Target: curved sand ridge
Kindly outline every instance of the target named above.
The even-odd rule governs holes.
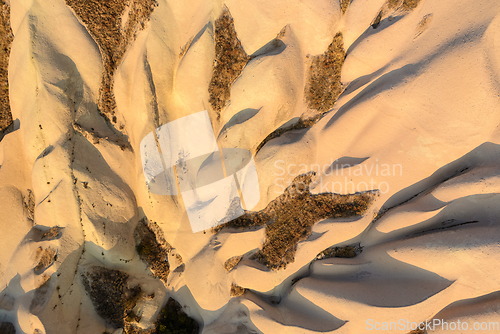
[[[3,206],[0,263],[0,328],[13,328],[19,333],[120,333],[149,333],[181,317],[196,332],[196,322],[204,333],[365,333],[368,320],[389,322],[443,319],[450,321],[495,321],[498,316],[498,244],[500,136],[498,128],[500,6],[493,1],[352,1],[343,15],[340,3],[327,1],[254,3],[192,1],[189,6],[173,1],[159,1],[144,28],[137,30],[108,82],[103,48],[82,19],[63,0],[22,0],[11,2],[11,25],[14,36],[9,65],[9,89],[12,117],[20,122],[0,142],[0,202]],[[181,196],[162,196],[147,191],[140,154],[141,140],[161,125],[203,110],[208,110],[219,148],[243,148],[253,153],[259,179],[260,203],[239,220],[215,230],[192,233]],[[230,89],[214,110],[211,106],[210,86],[218,72],[213,60],[232,58],[216,54],[217,31],[230,29],[236,51],[247,61],[236,73],[220,76]],[[319,65],[328,68],[321,75],[336,77],[341,62],[329,69],[328,50],[342,50],[346,56],[341,69],[342,95],[332,80],[329,88],[310,81]],[[335,197],[326,202],[329,193],[374,195],[352,215],[340,215],[349,209]],[[278,253],[266,252],[281,237],[273,222],[303,233]],[[101,113],[102,87],[110,87],[117,107]],[[298,182],[308,186],[307,197],[289,193],[301,189]],[[332,107],[311,104],[311,87],[318,89],[315,101]],[[284,257],[278,266],[270,265],[271,254]],[[410,333],[405,327],[393,333]]]

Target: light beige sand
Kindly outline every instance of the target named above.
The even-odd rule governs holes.
[[[367,333],[369,321],[384,323],[441,319],[465,322],[500,322],[500,277],[498,273],[500,198],[500,3],[483,0],[427,0],[415,1],[353,0],[343,15],[340,1],[240,1],[212,2],[201,0],[185,2],[160,0],[145,25],[129,43],[114,72],[113,83],[105,81],[110,60],[81,18],[62,0],[11,0],[10,20],[14,36],[8,70],[10,107],[17,124],[0,142],[0,201],[2,205],[0,249],[0,326],[13,326],[17,333],[153,333],[164,305],[173,297],[184,313],[198,323],[202,333]],[[148,191],[141,161],[141,140],[159,126],[207,109],[219,148],[241,148],[251,151],[257,168],[260,202],[251,210],[258,213],[277,200],[296,177],[313,171],[311,194],[377,191],[368,208],[348,217],[314,219],[296,247],[291,247],[286,265],[274,270],[254,258],[270,238],[263,223],[241,229],[228,227],[192,233],[182,196],[159,195]],[[214,67],[216,56],[216,21],[225,10],[229,14],[237,37],[248,60],[240,73],[225,76],[229,99],[218,111],[211,102]],[[311,73],[325,73],[310,68],[329,61],[325,51],[339,47],[341,40],[346,56],[340,73],[342,95],[335,93],[334,83],[316,101],[331,101],[333,108],[311,105]],[[320,204],[304,198],[286,217],[291,227],[299,212]],[[103,110],[103,87],[109,87],[117,107]],[[407,333],[412,330],[406,327],[380,333]],[[346,258],[347,250],[346,244],[358,250]],[[131,35],[124,21],[116,20]]]

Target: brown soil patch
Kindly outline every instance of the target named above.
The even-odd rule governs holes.
[[[250,59],[246,53],[237,37],[234,25],[233,20],[228,9],[226,7],[220,16],[215,22],[215,58],[213,66],[213,72],[211,81],[209,85],[209,101],[213,109],[217,114],[219,120],[221,111],[230,98],[230,90],[231,86],[241,73],[243,69]]]
[[[272,269],[284,269],[288,263],[293,262],[296,249],[298,243],[308,238],[311,233],[311,229],[314,224],[326,218],[352,217],[361,215],[366,211],[376,195],[375,191],[364,192],[346,195],[341,195],[329,193],[311,194],[309,188],[312,178],[316,174],[312,172],[307,174],[296,177],[291,185],[285,189],[284,193],[274,200],[264,209],[258,212],[248,212],[234,220],[216,227],[212,231],[217,232],[225,228],[234,228],[245,229],[266,224],[266,239],[261,249],[252,257]]]
[[[10,24],[10,7],[2,0],[0,0],[0,74],[0,132],[4,131],[12,122],[12,115],[10,109],[8,77],[8,67],[11,44],[13,40],[13,36]]]

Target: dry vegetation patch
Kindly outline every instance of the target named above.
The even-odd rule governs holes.
[[[231,296],[233,297],[237,297],[243,295],[245,293],[245,289],[233,283],[231,286],[230,293]]]
[[[155,333],[168,334],[178,333],[195,334],[199,333],[199,324],[184,312],[181,305],[171,297],[160,312],[154,326],[149,328],[142,328],[140,324],[141,317],[138,313],[136,305],[145,301],[152,296],[146,296],[139,284],[132,287],[128,286],[129,275],[124,272],[95,266],[88,269],[86,274],[82,276],[82,282],[89,296],[98,315],[100,316],[115,328],[123,328],[123,333],[128,334],[151,334]]]
[[[37,242],[42,241],[52,240],[60,238],[62,235],[62,230],[60,227],[56,226],[49,229],[44,229],[39,226],[34,226],[32,229],[33,236],[32,234],[33,241]]]
[[[287,263],[293,262],[296,249],[298,242],[305,240],[311,233],[312,226],[323,219],[330,218],[350,217],[362,215],[366,211],[376,195],[374,191],[343,195],[329,193],[311,194],[309,188],[314,172],[296,177],[291,185],[285,189],[284,193],[274,200],[264,209],[258,212],[247,212],[243,215],[227,223],[214,228],[214,233],[226,228],[237,228],[244,229],[266,224],[265,241],[261,249],[252,257],[272,269],[280,269],[286,267]]]
[[[248,62],[250,58],[243,49],[240,41],[238,40],[234,25],[233,19],[230,14],[229,10],[225,8],[220,17],[215,22],[215,58],[213,66],[213,72],[209,87],[209,99],[212,109],[216,111],[219,119],[221,111],[230,98],[230,90],[231,86],[241,73]]]
[[[345,59],[345,53],[343,41],[343,36],[340,32],[335,35],[332,42],[323,55],[313,56],[309,71],[309,79],[306,85],[305,92],[305,96],[309,107],[323,113],[331,109],[342,91],[341,76],[341,69]]]
[[[345,14],[347,10],[349,5],[350,5],[351,0],[341,0],[341,4],[340,2],[342,13]]]
[[[67,5],[71,7],[84,23],[90,33],[98,45],[100,49],[104,67],[98,103],[101,112],[109,115],[113,115],[116,107],[114,96],[112,92],[113,88],[113,75],[121,61],[128,45],[135,37],[137,31],[143,28],[148,20],[154,8],[157,4],[155,0],[125,0],[121,1],[111,0],[66,0]],[[116,124],[116,117],[111,118]],[[121,21],[125,16],[125,22]],[[128,13],[124,12],[128,9]]]
[[[395,9],[400,8],[404,10],[411,10],[415,9],[418,5],[420,1],[421,0],[388,0],[387,4],[390,9]]]
[[[16,330],[14,326],[11,322],[1,322],[0,325],[0,333],[5,334],[16,334]]]
[[[12,122],[12,115],[10,109],[8,77],[8,67],[11,44],[13,40],[13,36],[10,24],[10,6],[2,0],[0,0],[1,9],[0,10],[0,132],[5,130]]]
[[[57,254],[56,250],[50,247],[46,249],[39,247],[36,254],[36,258],[38,259],[38,262],[34,269],[36,274],[40,273],[54,263],[57,258]]]
[[[415,38],[417,38],[418,37],[428,29],[433,19],[433,14],[426,14],[418,24],[415,30]]]
[[[143,294],[139,285],[131,288],[127,287],[127,282],[129,275],[121,271],[108,269],[104,267],[90,267],[85,275],[82,275],[82,282],[93,304],[97,314],[107,321],[116,328],[123,328],[126,323],[137,320],[132,310]]]
[[[354,245],[348,245],[343,247],[333,246],[326,249],[318,254],[316,258],[318,260],[330,258],[352,258],[358,256],[362,252],[362,248],[359,243]]]
[[[230,271],[241,261],[242,257],[243,256],[236,256],[232,257],[225,262],[224,265],[225,270],[229,272]]]
[[[35,199],[33,191],[27,188],[27,192],[25,196],[23,196],[23,202],[24,210],[28,219],[32,222],[34,221],[35,201]]]
[[[172,248],[164,239],[161,235],[156,235],[160,233],[159,229],[155,228],[153,224],[148,222],[147,218],[143,218],[138,224],[134,232],[134,236],[136,244],[136,249],[141,259],[149,265],[154,276],[161,279],[162,281],[166,282],[170,269],[168,260],[168,256]]]
[[[199,333],[200,326],[194,319],[190,317],[182,310],[182,306],[175,300],[170,297],[166,304],[161,311],[160,315],[156,323],[156,333],[161,334],[195,334]]]
[[[342,92],[343,88],[341,82],[341,70],[346,56],[343,43],[343,37],[341,33],[337,33],[328,48],[323,55],[313,56],[309,69],[308,80],[305,87],[305,98],[309,108],[313,109],[319,112],[317,115],[307,118],[301,117],[297,123],[283,128],[279,128],[271,133],[260,143],[256,149],[256,153],[268,142],[290,131],[309,128],[320,120],[326,111],[331,109]],[[343,11],[346,10],[350,1],[342,1]]]

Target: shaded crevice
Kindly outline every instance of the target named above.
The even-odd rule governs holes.
[[[377,29],[381,23],[384,15],[384,11],[383,9],[379,11],[379,12],[373,21],[372,20],[371,26],[373,29]]]
[[[75,137],[77,136],[77,132],[75,128],[73,128],[73,131],[70,131],[68,141],[71,141],[71,157],[70,166],[71,178],[73,185],[72,190],[78,209],[78,219],[81,226],[82,238],[82,242],[80,246],[81,250],[77,261],[73,275],[72,281],[76,281],[75,280],[79,272],[80,264],[82,260],[86,250],[85,244],[86,236],[85,230],[83,224],[83,210],[82,201],[79,190],[77,185],[78,181],[74,173],[75,157]],[[81,311],[81,302],[80,304],[80,313]],[[58,305],[56,304],[54,308]]]
[[[74,130],[81,134],[85,138],[94,145],[99,144],[102,140],[107,142],[113,145],[119,146],[122,151],[127,150],[132,151],[132,148],[129,142],[125,141],[121,136],[104,136],[100,135],[94,131],[89,131],[81,126],[81,125],[75,122],[73,125]]]
[[[373,29],[377,29],[384,19],[388,17],[389,22],[395,19],[391,14],[397,13],[399,15],[403,16],[417,7],[419,6],[420,0],[388,0],[382,7],[379,12],[370,25]]]
[[[476,220],[464,222],[458,222],[454,219],[450,219],[445,221],[441,222],[441,226],[414,233],[411,234],[406,236],[406,238],[413,238],[445,230],[453,229],[460,226],[479,223],[480,222]]]
[[[274,56],[282,53],[288,46],[281,40],[284,36],[287,30],[288,24],[279,32],[275,38],[254,52],[250,57],[250,61],[256,58],[267,56]]]
[[[160,127],[159,115],[159,111],[157,99],[157,94],[152,72],[147,56],[145,53],[144,58],[144,68],[147,80],[149,84],[149,90],[150,88],[152,98],[150,104],[153,110],[154,123],[154,127],[155,129],[159,127]]]
[[[311,127],[321,119],[325,114],[319,114],[309,118],[300,118],[296,123],[286,127],[281,127],[277,129],[272,132],[257,146],[256,151],[256,155],[266,143],[274,139],[279,137],[288,132],[296,130],[307,129]]]
[[[193,37],[188,40],[181,48],[179,54],[179,58],[183,58],[189,50],[190,49],[192,45],[196,44],[198,41],[203,35],[207,30],[207,29],[212,32],[213,31],[213,27],[211,22],[209,22]]]
[[[427,187],[417,192],[406,199],[398,203],[386,208],[382,207],[377,214],[370,224],[370,225],[374,225],[376,221],[380,219],[390,211],[405,204],[409,203],[418,198],[432,192],[434,190],[447,181],[464,174],[470,170],[470,167],[464,167],[451,174],[450,176],[444,178],[435,184],[429,187]]]

